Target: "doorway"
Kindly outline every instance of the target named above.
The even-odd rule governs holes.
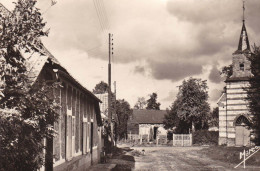
[[[236,121],[235,132],[236,130],[236,135],[235,142],[236,146],[246,146],[250,145],[250,132],[249,128],[250,124],[249,120],[244,116],[242,115],[238,117]]]
[[[154,127],[154,135],[153,133],[154,137],[152,138],[156,139],[157,137],[157,133],[158,127]]]

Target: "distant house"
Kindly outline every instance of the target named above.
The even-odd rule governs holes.
[[[84,87],[74,78],[71,75],[45,47],[38,49],[42,54],[38,53],[25,53],[20,51],[21,55],[26,59],[29,75],[31,81],[42,80],[53,82],[58,81],[62,83],[62,87],[54,90],[55,98],[57,98],[61,107],[59,111],[58,110],[60,116],[58,122],[53,125],[58,134],[53,140],[45,142],[46,150],[54,155],[53,163],[52,167],[54,171],[75,170],[86,170],[90,165],[99,161],[102,147],[101,128],[102,124],[99,103],[101,102],[97,97]],[[0,14],[7,15],[10,13],[0,2]],[[49,170],[46,168],[42,167],[41,170]]]
[[[95,94],[95,96],[99,98],[102,102],[101,104],[100,102],[100,109],[102,117],[103,118],[107,118],[108,116],[108,93],[104,93],[102,94]]]
[[[139,110],[135,110],[134,108],[133,113],[133,114],[129,119],[127,129],[128,135],[128,139],[131,138],[136,138],[145,137],[149,140],[147,141],[152,141],[156,139],[159,135],[167,136],[167,132],[168,131],[163,128],[163,123],[164,115],[166,114],[166,110],[143,110],[145,109]]]

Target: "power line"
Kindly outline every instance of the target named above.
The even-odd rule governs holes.
[[[103,33],[104,31],[104,27],[101,17],[97,4],[95,0],[93,0],[94,6],[98,17],[99,21],[102,31]]]
[[[110,24],[107,14],[106,8],[104,4],[104,1],[103,0],[99,0],[101,1],[101,8],[103,8],[105,18],[107,25],[108,29],[110,29]]]
[[[100,14],[104,27],[105,30],[109,30],[107,28],[107,24],[105,18],[102,7],[99,0],[96,0],[97,7],[99,10]]]

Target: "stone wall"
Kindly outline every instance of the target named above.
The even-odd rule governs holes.
[[[250,61],[247,60],[247,56],[244,54],[234,54],[233,57],[232,61],[233,69],[233,73],[232,77],[249,77],[251,75],[250,66]],[[240,70],[242,69],[240,65],[242,65],[240,64],[244,65],[244,70]]]

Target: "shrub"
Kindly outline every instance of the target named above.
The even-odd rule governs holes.
[[[218,143],[219,132],[217,131],[200,130],[198,131],[193,132],[193,144],[202,145],[217,145]]]

